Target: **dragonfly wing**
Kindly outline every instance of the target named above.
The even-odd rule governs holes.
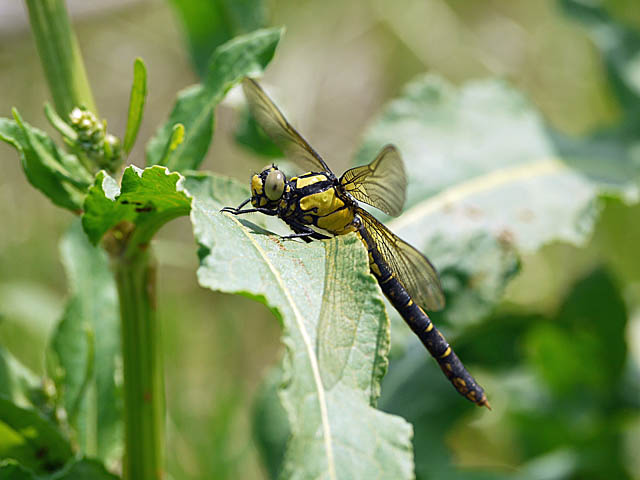
[[[416,303],[430,311],[442,310],[445,304],[445,299],[437,272],[429,260],[417,250],[394,234],[370,214],[358,207],[357,212],[381,257],[395,276],[402,284]]]
[[[321,172],[330,170],[321,157],[308,143],[289,123],[281,112],[256,81],[245,77],[242,84],[245,95],[252,115],[260,126],[271,139],[284,153],[290,159],[295,162],[306,171]]]
[[[407,182],[404,166],[400,154],[394,145],[386,145],[375,159],[368,165],[357,167],[346,171],[342,176],[340,181],[346,191],[352,195],[355,199],[371,205],[392,216],[399,216],[405,202]]]

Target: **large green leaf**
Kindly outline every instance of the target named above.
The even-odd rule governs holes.
[[[55,371],[51,373],[57,384],[70,423],[76,429],[78,442],[82,452],[106,459],[120,441],[121,400],[115,383],[117,358],[120,351],[117,294],[106,254],[101,248],[91,246],[78,219],[73,224],[61,242],[61,256],[68,278],[70,294],[66,308],[51,341],[52,352],[57,359]]]
[[[171,0],[170,2],[181,18],[183,23],[189,46],[191,57],[197,71],[201,76],[205,76],[211,55],[217,47],[237,35],[245,34],[265,26],[266,11],[263,0]]]
[[[24,466],[38,473],[46,473],[55,471],[64,465],[72,456],[71,446],[55,425],[33,408],[20,407],[5,397],[0,397],[0,458],[7,458],[16,460]]]
[[[14,146],[18,151],[25,174],[30,183],[44,194],[55,204],[68,209],[76,211],[81,210],[86,190],[91,183],[91,176],[74,155],[68,154],[58,148],[48,135],[23,121],[18,112],[14,110],[15,121],[0,117],[0,139]]]
[[[405,161],[409,179],[407,211],[389,225],[395,232],[430,256],[440,271],[450,306],[444,313],[448,320],[459,325],[476,321],[488,312],[500,298],[504,287],[515,271],[516,263],[514,252],[530,252],[555,239],[580,244],[588,237],[599,208],[597,197],[602,190],[631,197],[637,196],[638,169],[632,163],[624,144],[613,147],[592,142],[587,148],[554,133],[525,98],[502,81],[491,80],[472,82],[459,89],[434,76],[423,76],[409,84],[400,97],[392,101],[368,130],[357,158],[359,164],[369,162],[385,143],[395,143],[399,148]]]
[[[182,177],[177,173],[170,173],[165,167],[155,166],[142,170],[132,165],[124,170],[121,187],[103,171],[99,172],[93,185],[89,190],[84,207],[85,212],[82,218],[82,225],[92,243],[96,245],[109,229],[120,226],[129,233],[135,231],[140,242],[148,242],[156,231],[167,222],[177,217],[187,215],[190,209],[191,199],[183,190],[181,184]]]
[[[629,424],[621,418],[635,419],[640,409],[636,378],[627,366],[631,360],[626,346],[625,335],[629,315],[616,282],[606,270],[597,269],[577,281],[555,313],[547,315],[510,312],[466,332],[456,345],[460,357],[488,366],[499,366],[493,373],[501,381],[494,384],[494,395],[501,398],[495,412],[488,415],[481,428],[468,421],[469,408],[458,403],[446,385],[438,381],[436,369],[425,369],[423,353],[419,345],[412,344],[405,355],[392,361],[389,374],[385,377],[380,407],[390,412],[402,415],[413,424],[415,432],[414,444],[417,476],[422,479],[516,478],[521,480],[547,478],[629,478],[628,462],[622,454],[624,433]],[[492,421],[518,449],[514,452],[506,452],[506,457],[482,456],[482,463],[488,465],[517,463],[519,475],[511,476],[494,467],[486,468],[481,477],[475,471],[464,471],[455,465],[449,446],[467,442],[468,451],[482,453],[483,438],[493,439]],[[452,439],[452,430],[457,428],[465,437]]]
[[[208,175],[195,175],[187,178],[186,188],[195,197],[191,216],[196,238],[201,247],[198,279],[202,286],[225,292],[243,294],[264,302],[284,324],[283,341],[288,349],[283,364],[284,379],[280,397],[288,416],[291,433],[281,472],[281,478],[410,478],[413,470],[410,441],[411,428],[401,419],[373,409],[379,394],[379,382],[386,369],[386,355],[388,348],[388,326],[378,286],[369,272],[366,251],[355,235],[310,244],[282,239],[266,231],[283,228],[278,220],[258,215],[250,219],[219,213],[220,207],[237,204],[247,196],[248,190],[231,181]],[[323,353],[333,349],[336,358],[327,358]],[[322,333],[328,328],[334,335]]]
[[[277,45],[283,32],[281,28],[260,30],[233,39],[217,48],[211,60],[208,73],[203,83],[189,87],[180,93],[167,122],[161,126],[147,146],[147,156],[148,164],[166,164],[170,169],[179,171],[198,168],[208,149],[213,131],[213,110],[224,97],[228,90],[245,76],[259,76],[273,57]],[[185,134],[183,143],[164,160],[166,147],[172,135],[173,126],[178,123],[184,124]]]
[[[487,356],[503,366],[519,365],[524,360],[513,343],[537,321],[529,316],[501,327],[510,329],[510,334],[482,325],[465,333],[465,328],[480,321],[500,302],[504,288],[517,270],[517,253],[534,251],[554,240],[582,244],[588,239],[600,208],[599,195],[603,192],[626,199],[636,199],[638,172],[632,161],[632,145],[619,138],[599,136],[584,142],[564,137],[551,129],[524,97],[502,82],[490,80],[470,83],[458,89],[442,80],[430,76],[419,78],[407,87],[401,97],[391,102],[367,132],[357,163],[368,163],[385,143],[395,143],[402,151],[410,180],[407,212],[389,225],[394,231],[430,256],[440,270],[449,305],[443,313],[433,315],[435,321],[448,320],[464,333],[459,354],[482,383],[486,383],[473,362],[483,363]],[[426,356],[414,340],[406,354],[393,363],[384,383],[382,407],[411,421],[415,428],[416,470],[419,478],[472,478],[452,466],[448,449],[442,447],[446,436],[465,414],[465,405],[440,387],[446,386],[436,378],[428,380],[437,369],[425,368]],[[568,337],[547,335],[545,330],[538,345],[560,352]],[[526,467],[527,478],[536,478],[535,469],[541,466],[533,463]],[[436,396],[441,406],[425,401]],[[487,478],[497,478],[495,474],[487,472]],[[533,419],[530,428],[542,419]],[[455,410],[442,404],[455,404]],[[482,340],[484,347],[473,345]],[[503,356],[511,357],[511,365]]]

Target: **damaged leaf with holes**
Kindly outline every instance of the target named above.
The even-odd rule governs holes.
[[[120,185],[103,171],[99,173],[87,196],[84,207],[85,212],[82,218],[82,225],[91,242],[96,245],[107,232],[113,229],[114,235],[128,235],[134,233],[141,242],[149,241],[155,232],[168,221],[188,214],[191,206],[191,199],[182,186],[182,177],[177,173],[170,173],[165,167],[155,166],[142,170],[132,165],[125,169]]]

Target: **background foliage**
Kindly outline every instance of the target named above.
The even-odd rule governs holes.
[[[148,64],[149,100],[140,136],[146,140],[167,117],[176,91],[203,78],[204,88],[182,92],[189,104],[218,100],[228,81],[206,69],[212,49],[234,36],[268,24],[288,26],[265,80],[291,119],[339,173],[350,164],[368,161],[376,147],[391,140],[400,146],[412,179],[409,194],[410,211],[395,224],[396,231],[429,254],[441,271],[450,307],[435,319],[489,393],[494,412],[480,412],[459,398],[405,327],[393,324],[391,366],[382,386],[379,408],[402,416],[414,425],[415,475],[420,478],[479,478],[574,479],[637,478],[640,470],[639,283],[637,176],[640,129],[640,13],[631,0],[532,2],[403,1],[399,2],[213,2],[202,12],[199,2],[144,2],[77,19],[78,34],[101,113],[115,132],[124,132],[127,91],[131,58],[142,55]],[[266,372],[282,355],[278,324],[264,306],[242,297],[201,290],[194,276],[198,263],[189,226],[178,220],[164,229],[158,242],[160,265],[159,311],[163,322],[169,416],[169,470],[175,478],[261,478],[280,472],[288,426],[274,394],[279,372]],[[11,149],[0,144],[4,173],[0,182],[0,335],[3,365],[19,361],[38,374],[61,367],[43,363],[44,346],[67,336],[79,340],[75,352],[57,351],[60,365],[82,358],[92,343],[73,320],[84,307],[74,298],[89,280],[103,284],[101,303],[113,309],[113,287],[96,273],[105,266],[69,261],[68,251],[86,252],[91,250],[75,225],[61,243],[64,271],[55,245],[68,225],[68,217],[30,189]],[[216,134],[203,167],[244,180],[276,153],[258,137],[232,93],[217,112]],[[47,96],[28,33],[5,28],[0,56],[6,64],[0,79],[2,116],[9,117],[13,104],[30,123],[42,126],[41,103]],[[79,438],[104,458],[112,458],[117,401],[99,411],[104,417],[93,439]],[[70,380],[64,401],[77,415],[69,421],[92,421],[91,405],[74,405],[74,392],[86,387],[78,377]],[[94,387],[115,395],[118,364],[98,363]],[[0,382],[5,394],[32,398],[32,378],[27,373]],[[44,462],[64,462],[70,454],[62,441],[59,451],[50,451]],[[477,179],[496,179],[489,188],[468,190]],[[37,422],[29,411],[11,413],[17,421]],[[65,273],[71,286],[71,301],[66,304]],[[98,469],[94,464],[76,463],[71,469]],[[140,141],[131,158],[144,158]],[[498,182],[504,172],[518,182]],[[42,436],[57,435],[42,424]],[[213,128],[213,119],[204,119],[203,128]],[[207,150],[195,139],[193,149]],[[202,18],[216,19],[203,27]]]

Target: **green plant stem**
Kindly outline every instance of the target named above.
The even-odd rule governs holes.
[[[75,106],[83,106],[97,114],[91,90],[76,37],[72,28],[64,0],[25,0],[28,9],[31,26],[35,39],[40,58],[52,95],[55,107],[59,115],[65,118]]]
[[[138,245],[134,254],[112,257],[114,271],[120,300],[124,378],[124,391],[125,455],[123,468],[124,480],[151,479],[162,479],[164,475],[164,388],[159,326],[155,310],[156,266],[149,245],[142,247]]]

